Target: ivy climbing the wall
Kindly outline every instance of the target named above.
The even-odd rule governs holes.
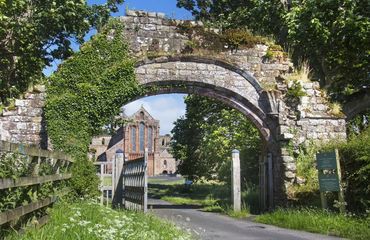
[[[87,160],[87,152],[92,136],[100,131],[103,126],[109,123],[112,117],[118,114],[121,106],[135,96],[140,95],[143,91],[136,81],[134,71],[134,61],[129,57],[128,46],[123,37],[123,25],[117,20],[112,19],[102,31],[81,47],[80,51],[61,65],[56,73],[51,76],[48,83],[48,92],[45,113],[47,124],[47,130],[54,149],[61,150],[73,156],[79,162],[74,165],[73,172],[72,189],[75,189],[76,195],[88,195],[94,191],[87,192],[81,191],[81,186],[93,186],[98,184],[98,180],[94,173],[92,163]]]

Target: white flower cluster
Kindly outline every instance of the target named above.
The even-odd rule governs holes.
[[[87,237],[92,239],[113,240],[117,239],[143,240],[147,239],[153,240],[168,239],[189,240],[191,239],[190,235],[182,233],[174,227],[174,231],[170,231],[166,232],[166,236],[163,236],[163,232],[159,233],[152,227],[151,220],[153,220],[151,216],[146,216],[134,212],[122,211],[116,211],[110,208],[101,206],[96,203],[89,203],[85,205],[99,216],[103,216],[98,223],[89,221],[89,213],[85,208],[71,207],[70,210],[74,213],[67,218],[68,223],[65,223],[60,226],[56,227],[55,231],[68,232],[72,232],[79,236],[79,238],[84,239]],[[79,233],[83,233],[83,237],[81,237]]]

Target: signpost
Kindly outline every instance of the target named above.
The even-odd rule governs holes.
[[[344,199],[343,191],[340,183],[341,181],[341,172],[339,158],[338,150],[336,148],[335,151],[318,153],[316,154],[317,168],[319,172],[318,177],[319,175],[319,181],[320,193],[322,206],[325,210],[327,207],[327,201],[326,197],[325,192],[338,192],[338,199],[340,203],[340,212],[343,213],[345,212]]]

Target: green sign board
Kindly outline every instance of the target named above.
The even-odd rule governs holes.
[[[316,156],[317,163],[317,167],[319,170],[326,169],[337,169],[337,166],[336,155],[335,151],[331,151],[333,152],[329,152],[317,153]]]
[[[328,191],[338,191],[340,190],[339,185],[339,179],[337,174],[324,174],[321,172],[319,172],[319,182],[320,190],[321,192]]]

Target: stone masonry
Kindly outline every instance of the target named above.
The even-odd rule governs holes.
[[[23,143],[37,146],[46,149],[48,144],[45,128],[45,120],[43,117],[43,108],[45,104],[46,91],[44,86],[35,86],[32,92],[28,92],[24,94],[24,98],[15,100],[15,105],[13,110],[3,110],[0,119],[0,140],[18,143]]]
[[[273,190],[273,194],[268,194],[269,205],[281,204],[286,199],[286,190],[296,179],[296,165],[294,160],[286,146],[291,143],[296,147],[300,144],[346,138],[345,119],[332,115],[324,93],[320,89],[318,83],[302,82],[302,89],[306,94],[297,101],[293,102],[286,98],[290,82],[284,80],[286,75],[292,71],[292,64],[285,58],[265,59],[269,46],[257,45],[253,48],[234,51],[226,49],[216,53],[190,54],[181,53],[189,40],[187,36],[181,35],[177,29],[178,25],[185,22],[166,18],[164,14],[139,11],[132,11],[128,10],[126,16],[119,18],[125,28],[124,36],[130,44],[132,55],[137,58],[136,73],[138,82],[149,89],[147,95],[165,93],[194,93],[218,99],[241,112],[254,123],[260,132],[264,143],[264,150],[261,157],[261,166],[266,166],[267,156],[272,156],[272,176],[264,176],[271,180],[269,185],[261,186]],[[30,143],[46,146],[44,127],[42,117],[42,110],[45,94],[42,90],[40,93],[27,93],[25,99],[16,101],[16,110],[3,113],[0,118],[1,140]],[[201,22],[189,22],[193,25],[202,26]],[[208,30],[218,32],[214,28]]]

